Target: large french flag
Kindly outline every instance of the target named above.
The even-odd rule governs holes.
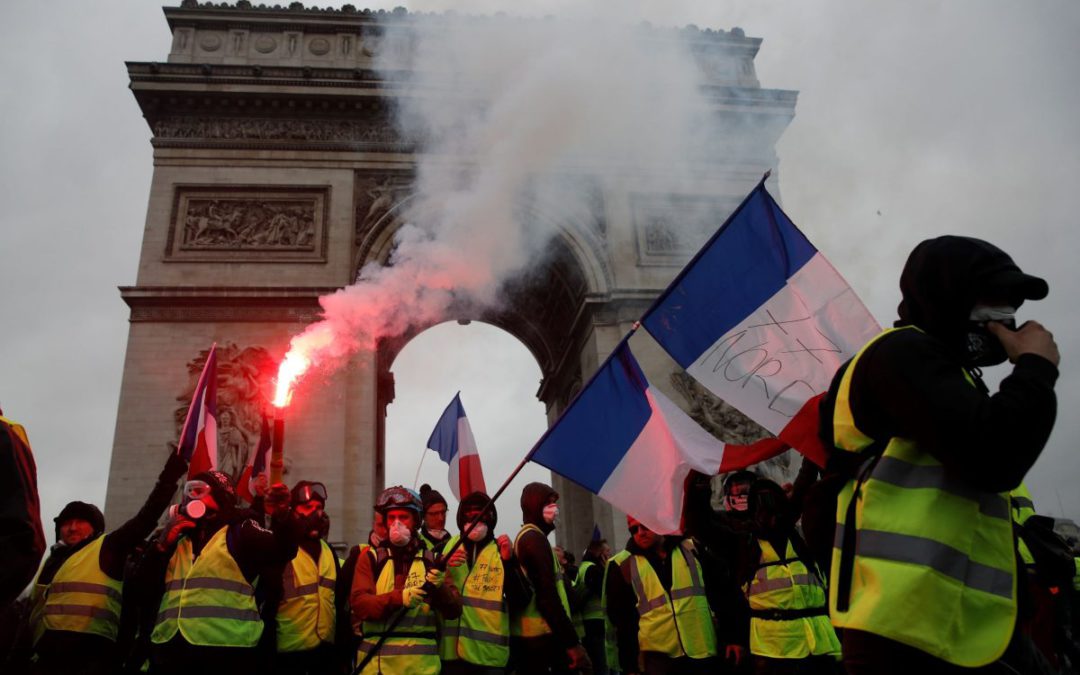
[[[217,459],[217,416],[216,393],[217,386],[216,367],[216,342],[210,350],[198,382],[181,431],[177,452],[189,463],[189,478],[203,472],[215,468]]]
[[[459,500],[475,491],[486,491],[480,460],[471,428],[460,400],[460,391],[445,409],[428,440],[427,447],[437,453],[443,461],[449,465],[449,485],[455,497]]]
[[[765,188],[763,179],[642,318],[642,324],[667,352],[702,385],[777,436],[776,449],[790,446],[822,464],[825,451],[816,434],[818,405],[836,370],[881,328],[843,278],[783,212]]]

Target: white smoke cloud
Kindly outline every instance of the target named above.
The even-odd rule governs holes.
[[[451,307],[490,308],[498,306],[501,286],[538,259],[561,224],[604,219],[576,178],[617,183],[630,174],[649,174],[649,192],[661,195],[679,193],[695,173],[691,161],[717,133],[710,125],[709,101],[702,92],[705,76],[678,31],[624,23],[594,13],[575,13],[557,20],[499,17],[411,16],[387,19],[380,49],[379,72],[402,90],[395,116],[404,136],[418,143],[415,191],[404,225],[396,231],[390,265],[368,264],[353,285],[321,299],[325,317],[293,340],[292,349],[308,355],[315,365],[332,367],[357,349],[372,349],[380,337],[399,335],[446,319]]]

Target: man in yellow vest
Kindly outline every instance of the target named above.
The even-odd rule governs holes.
[[[482,492],[474,492],[462,498],[455,517],[461,534],[453,536],[445,545],[448,552],[462,536],[464,541],[449,558],[447,571],[448,579],[461,593],[463,607],[460,619],[443,621],[440,627],[440,654],[443,664],[443,675],[499,675],[505,672],[510,653],[510,612],[524,608],[532,594],[520,573],[509,536],[502,535],[496,538],[494,532],[498,518],[494,504],[484,513],[489,497]],[[483,516],[470,530],[465,528],[483,512]]]
[[[281,568],[272,569],[273,579],[282,581],[269,589],[265,603],[276,605],[276,615],[273,623],[276,648],[272,671],[277,675],[320,675],[338,672],[352,658],[342,650],[349,642],[340,631],[349,624],[345,615],[345,621],[338,621],[347,610],[347,589],[338,585],[339,569],[336,554],[322,537],[329,522],[325,512],[327,494],[325,486],[320,482],[300,481],[292,489],[290,495],[290,524],[298,544],[296,556]]]
[[[652,531],[629,515],[627,519],[631,538],[627,546],[628,556],[607,576],[607,613],[616,630],[620,671],[625,674],[670,675],[715,673],[721,668],[713,612],[722,612],[711,579],[711,571],[702,568],[692,541],[678,536],[664,536]]]
[[[425,483],[420,488],[419,492],[424,511],[422,526],[419,533],[422,542],[427,549],[437,554],[443,551],[451,536],[446,529],[446,523],[448,511],[448,505],[444,497],[438,492]]]
[[[830,612],[834,625],[843,629],[844,664],[849,673],[970,672],[995,663],[1005,655],[1017,624],[1018,577],[1008,492],[1018,486],[1045,446],[1056,416],[1055,384],[1059,354],[1051,333],[1032,320],[1017,328],[1014,314],[1025,300],[1039,300],[1049,293],[1045,280],[1023,273],[1007,254],[983,240],[944,235],[921,243],[910,254],[899,282],[903,297],[896,326],[868,342],[835,376],[822,406],[822,439],[836,447],[828,471],[849,477],[837,499],[835,544],[830,575]],[[1015,366],[992,395],[981,379],[981,369],[1007,360]],[[1016,672],[1026,672],[1028,652],[1018,640],[1006,664]]]
[[[297,547],[293,530],[289,525],[289,491],[282,483],[271,487],[265,501],[265,510],[270,516],[270,530],[265,529],[236,507],[236,492],[228,476],[215,470],[196,475],[184,485],[182,500],[147,555],[146,566],[156,565],[162,582],[156,622],[151,637],[151,659],[154,672],[169,675],[189,675],[194,672],[216,672],[243,675],[259,671],[258,647],[264,626],[256,601],[257,579],[269,568],[282,566],[296,556]]]
[[[187,470],[187,463],[174,452],[169,456],[150,495],[138,513],[119,528],[105,535],[104,517],[96,506],[79,501],[69,502],[54,520],[57,540],[34,585],[34,633],[37,658],[37,673],[111,673],[118,669],[115,647],[119,629],[123,576],[126,558],[152,531],[176,490],[177,481]]]
[[[795,512],[782,487],[769,479],[757,478],[750,486],[748,503],[752,537],[739,553],[736,575],[749,606],[749,647],[753,671],[757,675],[830,675],[836,672],[841,652],[839,640],[829,620],[825,577],[813,560],[808,547],[795,528]]]
[[[40,509],[37,485],[36,468],[27,434],[23,426],[4,416],[0,409],[0,493],[5,497],[0,503],[0,613],[6,619],[9,606],[22,592],[32,580],[45,551],[46,545],[40,517]],[[0,654],[5,643],[5,638],[0,638]],[[6,626],[5,620],[0,619],[0,630]],[[10,626],[10,631],[14,632],[16,627]]]
[[[515,662],[514,670],[521,675],[575,671],[591,672],[591,664],[572,623],[566,581],[561,567],[547,538],[554,529],[558,511],[558,493],[547,485],[536,482],[524,486],[520,502],[524,524],[514,541],[514,553],[533,590],[533,595],[526,607],[511,617],[512,646]]]
[[[608,670],[604,646],[605,636],[604,617],[602,603],[604,573],[609,558],[610,550],[605,539],[594,539],[588,545],[582,557],[582,561],[578,569],[574,584],[581,599],[581,607],[580,611],[584,630],[584,637],[582,641],[592,663],[594,675],[607,675]]]
[[[359,664],[367,663],[361,671],[361,675],[437,675],[440,671],[436,619],[453,620],[462,615],[461,597],[454,585],[444,583],[446,573],[436,567],[433,555],[423,547],[418,535],[423,511],[419,495],[405,487],[395,486],[382,491],[375,506],[384,515],[389,535],[388,546],[375,549],[375,555],[360,555],[357,560],[349,601],[353,624],[361,624],[362,638],[356,657]]]

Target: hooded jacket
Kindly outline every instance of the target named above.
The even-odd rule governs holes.
[[[534,591],[539,612],[551,628],[557,644],[566,650],[579,644],[576,632],[557,595],[552,560],[552,549],[546,537],[555,527],[544,520],[543,510],[552,495],[557,496],[557,492],[549,486],[536,482],[525,485],[520,501],[524,525],[533,524],[545,534],[529,531],[522,535],[515,546],[515,552],[519,562]]]
[[[494,503],[480,520],[488,526],[488,532],[482,540],[474,542],[464,536],[465,526],[469,523],[465,516],[468,510],[482,509],[490,499],[485,493],[477,491],[465,496],[459,504],[456,515],[458,530],[462,535],[464,549],[471,569],[481,551],[495,539],[494,531],[498,520],[497,511]],[[523,608],[531,598],[531,591],[522,576],[517,560],[512,554],[510,560],[504,563],[503,591],[511,610]]]
[[[868,347],[852,377],[851,394],[853,417],[858,428],[873,438],[903,437],[912,440],[936,458],[950,472],[981,491],[1002,492],[1015,488],[1036,460],[1049,437],[1056,415],[1056,399],[1053,389],[1059,371],[1041,355],[1023,354],[995,393],[990,395],[977,369],[966,369],[978,386],[972,386],[965,377],[964,349],[968,317],[977,299],[986,296],[1005,299],[1017,307],[1026,299],[1039,299],[1048,293],[1045,281],[1022,273],[1007,254],[984,241],[963,237],[947,236],[921,242],[912,252],[902,274],[898,326],[914,326],[922,330],[898,331]],[[838,371],[821,407],[823,439],[832,443],[832,416],[839,383],[847,364]]]

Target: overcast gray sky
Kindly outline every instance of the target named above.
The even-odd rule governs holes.
[[[1080,176],[1080,3],[985,0],[835,2],[670,0],[618,3],[620,18],[728,29],[737,25],[764,41],[756,65],[763,87],[799,90],[795,119],[778,144],[780,193],[786,211],[850,282],[882,324],[892,321],[899,298],[896,281],[907,252],[922,238],[948,232],[984,237],[1007,249],[1025,270],[1044,275],[1052,288],[1048,300],[1022,308],[1022,318],[1038,318],[1055,333],[1063,356],[1058,425],[1029,480],[1040,512],[1080,519],[1080,384],[1075,365],[1080,349],[1080,321],[1074,308],[1080,284],[1075,196]],[[52,2],[9,0],[0,5],[0,236],[0,407],[28,427],[37,460],[44,518],[48,521],[71,498],[103,503],[127,332],[127,310],[115,287],[134,283],[152,167],[150,133],[128,88],[124,61],[165,60],[171,39],[159,5],[150,1]],[[460,388],[491,484],[499,482],[544,429],[543,407],[534,398],[540,371],[524,347],[503,332],[475,324],[437,326],[409,344],[394,365],[398,393],[388,418],[388,481],[412,484],[421,448],[441,410]],[[371,2],[372,7],[407,6],[410,10],[433,11],[454,7],[460,12],[525,11],[556,14],[572,2]],[[446,469],[430,456],[421,478],[445,490]],[[543,478],[545,472],[533,467],[527,478]]]

